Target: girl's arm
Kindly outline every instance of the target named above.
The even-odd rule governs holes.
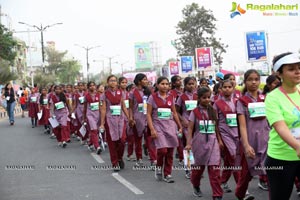
[[[219,125],[219,120],[216,120],[216,124],[215,129],[218,142],[221,150],[225,149],[224,148],[224,144],[222,140],[222,138],[220,134]]]
[[[128,111],[126,107],[124,99],[122,97],[121,102],[121,106],[122,110],[126,116],[127,118],[128,120],[129,118],[129,116]]]
[[[84,102],[83,115],[83,122],[80,123],[82,123],[86,122],[86,118],[87,108],[87,101]]]
[[[193,121],[189,121],[188,128],[187,142],[186,145],[185,149],[188,150],[192,149],[191,148],[192,134],[193,136],[194,123]]]
[[[152,105],[148,104],[147,105],[147,123],[149,128],[151,132],[151,137],[153,138],[157,138],[157,134],[155,129],[154,128],[152,118],[152,113],[153,109]]]
[[[248,137],[247,133],[246,122],[245,115],[241,114],[239,114],[238,117],[239,126],[241,138],[242,143],[244,147],[245,153],[247,157],[255,159],[255,152],[253,148],[250,145],[248,141]]]
[[[178,132],[182,133],[182,126],[179,120],[175,106],[176,105],[172,105],[171,110],[172,110],[174,119],[178,127]]]
[[[133,115],[134,117],[133,112],[133,108],[134,104],[133,99],[129,99],[129,123],[131,127],[133,127],[135,123],[134,119]]]
[[[106,112],[106,101],[104,100],[102,100],[102,105],[100,110],[101,114],[101,119],[100,128],[104,129],[105,122]]]

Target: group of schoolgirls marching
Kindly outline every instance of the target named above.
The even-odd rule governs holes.
[[[223,192],[231,192],[231,188],[227,183],[232,173],[237,184],[235,194],[238,199],[254,199],[254,196],[248,193],[248,185],[253,176],[260,175],[259,187],[268,191],[266,174],[263,168],[266,155],[269,127],[265,115],[264,101],[265,97],[259,90],[260,78],[259,73],[254,70],[250,70],[245,73],[244,81],[245,87],[242,93],[234,89],[236,85],[234,75],[230,74],[224,76],[223,80],[219,81],[214,97],[211,90],[204,84],[198,88],[196,93],[196,81],[191,77],[184,78],[184,90],[176,97],[180,90],[175,87],[170,93],[177,99],[176,104],[177,110],[181,125],[183,133],[178,141],[185,146],[185,150],[192,151],[194,156],[194,163],[191,169],[191,182],[194,188],[193,195],[202,197],[200,186],[201,179],[206,165],[207,167],[213,194],[213,199],[223,199]],[[221,169],[221,160],[223,160],[223,165]],[[180,147],[178,152],[180,156]],[[180,80],[180,76],[176,81]]]

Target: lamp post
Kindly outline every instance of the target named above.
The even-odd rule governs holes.
[[[127,61],[125,62],[124,62],[120,64],[121,66],[121,73],[123,76],[123,65],[129,62]]]
[[[92,47],[86,46],[87,47],[83,46],[80,45],[76,44],[74,45],[82,48],[86,51],[87,70],[87,80],[89,83],[89,51],[96,48],[101,47],[100,45],[94,46]]]
[[[24,22],[19,22],[17,23],[21,24],[37,29],[41,34],[41,41],[42,57],[42,64],[43,72],[45,72],[44,62],[45,62],[44,48],[43,33],[45,30],[51,27],[56,25],[60,25],[64,23],[56,23],[49,25],[43,26],[41,23],[40,26],[28,24]]]

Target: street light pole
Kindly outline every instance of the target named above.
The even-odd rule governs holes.
[[[44,44],[43,33],[46,29],[56,25],[60,25],[64,23],[56,23],[49,25],[44,26],[41,24],[39,28],[37,25],[26,24],[28,23],[23,22],[19,22],[19,24],[21,24],[37,29],[39,32],[40,30],[41,36],[41,42],[42,58],[42,64],[43,72],[45,72],[45,66],[43,65],[45,65],[44,61],[45,63],[44,47]]]
[[[86,55],[87,69],[87,80],[89,83],[89,51],[96,48],[101,47],[100,45],[95,46],[91,47],[86,46],[86,47],[76,44],[74,45],[82,48],[86,51]]]

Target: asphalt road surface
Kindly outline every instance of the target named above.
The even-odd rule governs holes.
[[[14,126],[9,126],[7,119],[0,119],[0,200],[96,200],[100,199],[107,200],[160,200],[164,199],[183,200],[193,200],[198,199],[205,200],[212,199],[211,194],[212,194],[207,173],[202,180],[201,189],[203,193],[203,197],[199,198],[192,195],[192,187],[190,181],[184,177],[185,173],[182,169],[174,170],[172,174],[176,182],[172,184],[161,182],[157,182],[154,177],[154,172],[147,169],[150,164],[146,156],[143,159],[146,169],[138,170],[134,169],[135,162],[125,161],[125,169],[115,174],[110,167],[110,163],[109,154],[107,150],[99,156],[90,152],[86,146],[81,146],[79,142],[73,139],[71,143],[64,149],[58,146],[55,139],[50,139],[48,135],[43,133],[43,127],[31,128],[30,118],[21,118],[17,116],[16,121]],[[268,200],[268,192],[260,190],[257,186],[258,179],[254,177],[249,187],[249,192],[254,195],[259,200]],[[226,193],[223,198],[226,200],[235,200],[234,193]],[[234,190],[235,186],[233,178],[231,178],[229,184]],[[291,199],[294,200],[298,199],[294,189]],[[178,166],[178,161],[174,158],[174,166]]]

